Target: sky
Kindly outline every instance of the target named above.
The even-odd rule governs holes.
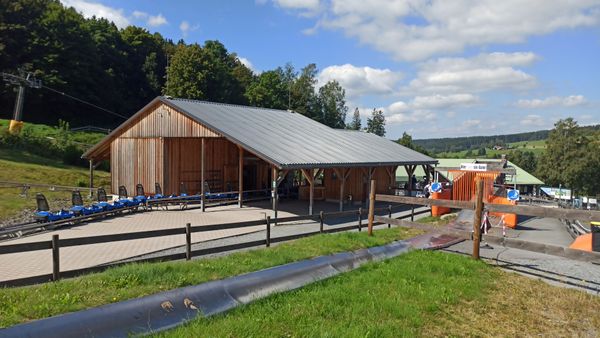
[[[397,139],[406,131],[416,139],[429,138],[503,134],[548,129],[560,118],[573,117],[582,125],[600,124],[600,0],[472,0],[237,0],[172,1],[116,0],[60,0],[63,4],[73,7],[87,17],[105,17],[121,28],[135,24],[170,39],[202,44],[207,40],[219,40],[257,74],[290,63],[298,70],[310,63],[317,64],[319,85],[335,79],[345,88],[349,119],[355,108],[360,110],[364,125],[373,108],[382,109],[386,117],[386,138]]]

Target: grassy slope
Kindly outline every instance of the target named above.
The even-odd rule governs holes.
[[[22,133],[27,133],[34,136],[43,137],[56,138],[61,132],[55,127],[42,124],[35,124],[26,122],[23,128]],[[70,132],[69,135],[73,141],[89,145],[93,145],[102,139],[105,135],[105,134],[93,132]],[[0,119],[0,129],[8,128],[10,121],[5,119]]]
[[[416,336],[432,317],[443,308],[457,303],[462,299],[473,300],[480,296],[487,283],[500,273],[479,262],[462,257],[438,252],[421,251],[407,254],[387,261],[364,266],[355,271],[313,284],[299,290],[273,296],[209,319],[200,318],[187,325],[165,333],[166,337],[194,337],[200,335],[208,337],[385,337]]]
[[[551,286],[545,283],[502,271],[464,256],[428,251],[417,251],[384,262],[371,264],[352,272],[287,293],[275,295],[257,302],[211,318],[198,318],[184,326],[158,335],[168,337],[195,337],[200,335],[208,337],[315,337],[484,336],[598,336],[600,332],[600,317],[596,316],[600,304],[600,297],[574,290]]]
[[[150,294],[179,287],[220,279],[312,257],[384,244],[399,239],[411,237],[419,233],[414,230],[393,228],[375,231],[375,237],[368,237],[365,232],[319,235],[276,246],[272,248],[235,253],[220,258],[148,264],[133,264],[108,270],[102,273],[88,275],[78,278],[28,287],[0,289],[0,328],[26,321],[50,316]]]
[[[490,148],[486,148],[486,155],[480,156],[477,155],[477,148],[471,151],[473,155],[467,156],[466,154],[469,150],[465,150],[456,152],[441,153],[436,156],[442,158],[448,157],[451,158],[492,158],[496,155],[501,155],[514,150],[527,151],[533,152],[535,154],[539,155],[543,153],[546,149],[545,140],[539,140],[537,141],[526,141],[520,142],[510,143],[510,149],[500,150],[495,150]]]
[[[38,156],[25,152],[6,149],[0,149],[0,181],[7,181],[77,186],[81,183],[87,185],[89,178],[89,171],[83,168],[64,165],[62,162]],[[35,192],[43,192],[50,199],[59,199],[70,200],[70,192],[52,192],[47,189],[42,189],[38,188],[30,190],[28,198],[24,198],[20,196],[20,189],[6,188],[0,188],[0,220],[9,217],[17,215],[24,209],[35,209]],[[99,171],[95,171],[95,186],[109,186],[110,180],[110,173]]]

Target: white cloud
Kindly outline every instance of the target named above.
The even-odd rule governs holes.
[[[477,119],[470,119],[463,121],[461,126],[463,129],[467,129],[474,128],[480,126],[481,122],[481,120]]]
[[[159,15],[153,16],[149,16],[146,24],[152,27],[156,27],[167,24],[168,22],[166,18],[162,15],[162,13],[157,14]]]
[[[412,103],[412,107],[419,109],[437,109],[454,107],[461,106],[469,106],[475,104],[479,101],[478,97],[472,94],[462,94],[442,95],[436,94],[438,95],[426,96],[418,96],[414,98]]]
[[[320,7],[321,14],[316,27],[343,31],[346,35],[357,39],[362,43],[383,52],[389,53],[399,60],[422,60],[438,54],[458,53],[471,46],[483,46],[493,44],[505,44],[524,43],[529,36],[541,35],[564,29],[598,25],[600,21],[600,2],[593,0],[557,1],[537,0],[524,1],[520,0],[465,0],[461,1],[425,0],[331,0],[321,4],[316,0],[275,0],[279,7],[300,11],[309,9],[314,12]]]
[[[118,9],[114,8],[95,2],[83,0],[60,0],[66,6],[75,8],[79,12],[86,18],[96,17],[103,18],[113,22],[118,28],[124,28],[131,24],[129,20],[125,15],[123,9]]]
[[[197,30],[199,27],[199,25],[196,25],[192,26],[189,22],[184,20],[180,23],[179,27],[182,33],[183,37],[187,37],[188,33]]]
[[[257,71],[251,61],[246,58],[238,56],[238,60],[244,65],[252,71],[256,73],[257,73]]]
[[[331,80],[337,80],[346,91],[347,96],[351,98],[363,95],[375,95],[390,94],[396,91],[396,84],[402,77],[400,73],[392,71],[388,69],[379,69],[368,67],[359,67],[349,64],[337,65],[327,67],[320,72],[318,76],[319,85],[323,85]]]
[[[585,104],[587,102],[583,95],[570,95],[572,96],[562,97],[554,96],[543,99],[530,99],[532,100],[523,99],[519,100],[515,105],[522,108],[537,108],[558,107],[556,106],[565,107],[571,107]]]
[[[412,80],[405,90],[418,93],[425,92],[479,92],[497,89],[511,89],[520,90],[532,88],[536,83],[535,77],[521,70],[513,68],[513,66],[526,66],[538,59],[534,53],[491,53],[489,54],[482,54],[469,58],[440,58],[422,63],[418,66],[419,70],[416,78]]]
[[[386,122],[391,125],[395,124],[414,123],[424,123],[432,121],[436,119],[437,115],[433,112],[425,110],[417,110],[412,112],[402,113],[391,113],[388,115],[386,115]]]
[[[521,121],[521,125],[528,126],[536,126],[540,127],[545,125],[546,123],[545,119],[543,118],[539,115],[531,114],[533,115],[528,115],[524,118]]]
[[[321,10],[321,0],[272,0],[276,7],[283,8],[283,9],[297,12],[300,16],[305,17],[314,17],[318,15]]]
[[[139,19],[144,19],[148,17],[148,13],[142,11],[134,10],[132,14],[134,18]]]

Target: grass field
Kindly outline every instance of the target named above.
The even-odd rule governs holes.
[[[384,262],[370,264],[355,271],[313,284],[298,290],[272,296],[257,302],[211,318],[197,318],[188,324],[157,335],[161,337],[330,337],[383,337],[482,336],[597,336],[600,332],[600,319],[596,313],[600,305],[599,297],[573,290],[560,288],[511,273],[507,273],[466,257],[438,252],[416,251]]]
[[[110,269],[104,272],[56,282],[27,287],[0,289],[0,328],[18,323],[132,298],[138,297],[175,288],[224,278],[313,257],[385,244],[400,239],[412,237],[420,233],[415,230],[393,228],[375,231],[375,237],[368,237],[365,232],[350,232],[338,234],[318,235],[283,244],[270,248],[236,253],[218,258],[176,262],[133,264]]]
[[[0,181],[5,181],[61,185],[70,186],[88,186],[89,173],[86,169],[64,165],[60,160],[54,160],[21,151],[6,149],[0,149]],[[21,196],[21,190],[13,188],[0,188],[0,220],[17,216],[22,212],[29,212],[35,209],[35,192],[43,192],[49,200],[60,201],[70,201],[70,192],[55,192],[39,188],[31,189],[26,198]],[[110,186],[110,173],[99,171],[95,171],[95,186]],[[51,207],[59,207],[50,201]]]
[[[439,158],[490,158],[499,157],[500,155],[509,153],[516,150],[533,152],[534,154],[539,155],[545,152],[546,146],[545,140],[537,140],[535,141],[530,141],[514,142],[508,144],[509,148],[502,150],[495,150],[491,148],[485,148],[487,154],[483,155],[478,155],[478,149],[471,150],[472,155],[467,155],[468,150],[459,151],[455,152],[445,152],[435,155]]]
[[[50,126],[42,124],[37,124],[26,122],[21,132],[38,137],[48,137],[49,142],[58,137],[61,132],[57,127]],[[101,133],[91,132],[69,132],[68,135],[72,141],[88,145],[92,145],[98,142],[106,135]],[[8,128],[10,120],[0,119],[0,130]]]

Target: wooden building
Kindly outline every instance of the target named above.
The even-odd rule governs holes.
[[[299,184],[300,196],[309,200],[309,212],[312,213],[312,202],[315,198],[338,201],[342,210],[344,202],[362,202],[367,198],[368,184],[371,178],[377,179],[377,193],[389,193],[390,187],[396,186],[395,173],[398,166],[404,166],[411,171],[418,165],[429,167],[438,161],[381,137],[363,132],[332,129],[300,114],[288,111],[161,97],[157,97],[82,156],[90,161],[90,170],[102,160],[110,160],[113,192],[121,185],[134,192],[135,185],[141,183],[149,194],[154,193],[155,183],[160,183],[165,194],[179,194],[181,185],[185,186],[188,193],[200,193],[203,197],[207,187],[212,192],[242,191],[269,189],[276,195],[276,187],[284,181]],[[239,193],[239,203],[241,207],[243,195]]]

